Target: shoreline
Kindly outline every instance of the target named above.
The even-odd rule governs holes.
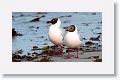
[[[78,58],[75,58],[76,54],[75,50],[74,52],[73,50],[71,53],[70,51],[70,57],[68,60],[67,56],[68,56],[67,52],[64,52],[63,55],[60,55],[58,52],[57,54],[53,56],[53,54],[49,54],[47,53],[41,54],[35,53],[32,55],[28,55],[16,54],[18,55],[13,54],[12,57],[12,61],[15,62],[102,62],[102,51],[92,51],[90,52],[86,51],[88,52],[81,51],[77,52],[80,53],[78,54]]]

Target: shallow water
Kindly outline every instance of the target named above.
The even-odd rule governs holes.
[[[17,36],[12,39],[12,49],[13,53],[14,51],[22,49],[24,51],[23,53],[25,54],[29,52],[31,52],[31,50],[33,46],[37,46],[41,48],[47,45],[54,45],[49,41],[48,36],[48,24],[46,24],[46,21],[51,20],[53,18],[59,18],[62,22],[61,28],[62,27],[63,27],[73,24],[78,27],[78,30],[80,34],[81,32],[82,38],[86,38],[86,40],[84,40],[84,42],[90,40],[88,39],[92,37],[96,37],[99,35],[96,33],[102,33],[102,24],[100,23],[98,23],[102,21],[102,13],[98,12],[95,14],[90,13],[92,12],[87,13],[89,12],[63,12],[65,13],[57,12],[58,13],[54,12],[41,13],[33,12],[13,12],[12,17],[12,25],[15,30],[24,35],[22,36]],[[28,22],[31,21],[33,19],[34,19],[39,16],[44,16],[42,15],[46,16],[39,19],[41,20],[38,22]]]

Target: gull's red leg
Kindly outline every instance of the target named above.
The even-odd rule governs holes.
[[[57,55],[56,54],[56,46],[54,44],[54,49],[53,56]]]
[[[59,47],[61,47],[60,50],[60,55],[62,55],[62,46]]]
[[[70,48],[68,48],[68,58],[70,58]]]
[[[63,59],[70,59],[70,48],[68,48],[68,56],[65,58]]]
[[[75,58],[78,58],[78,48],[76,48],[76,50],[77,54]]]

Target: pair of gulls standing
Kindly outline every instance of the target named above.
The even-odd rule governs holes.
[[[61,28],[60,25],[61,27],[61,23],[60,19],[56,18],[51,19],[53,20],[47,21],[47,23],[51,23],[52,24],[49,29],[48,33],[48,37],[51,42],[55,45],[60,46],[61,46],[60,53],[61,56],[62,54],[62,45],[66,45],[68,48],[68,58],[70,58],[70,54],[69,51],[70,53],[70,48],[76,48],[77,53],[76,58],[78,58],[78,49],[83,42],[82,43],[82,39],[80,35],[77,30],[77,27],[73,25],[68,26],[66,29]],[[56,50],[55,52],[56,48],[54,45],[54,52],[53,55],[56,55]]]

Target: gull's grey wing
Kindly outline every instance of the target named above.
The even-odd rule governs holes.
[[[65,29],[62,29],[62,38],[63,36],[62,41],[64,40],[64,37],[67,32],[66,33]]]
[[[64,37],[66,33],[65,29],[63,29],[61,28],[62,40],[63,42],[64,38]]]
[[[83,41],[81,34],[77,31],[77,33],[79,36],[80,41]]]
[[[84,42],[82,37],[80,33],[79,35],[79,32],[77,32],[79,36],[79,38],[81,42],[81,46],[84,46]]]

